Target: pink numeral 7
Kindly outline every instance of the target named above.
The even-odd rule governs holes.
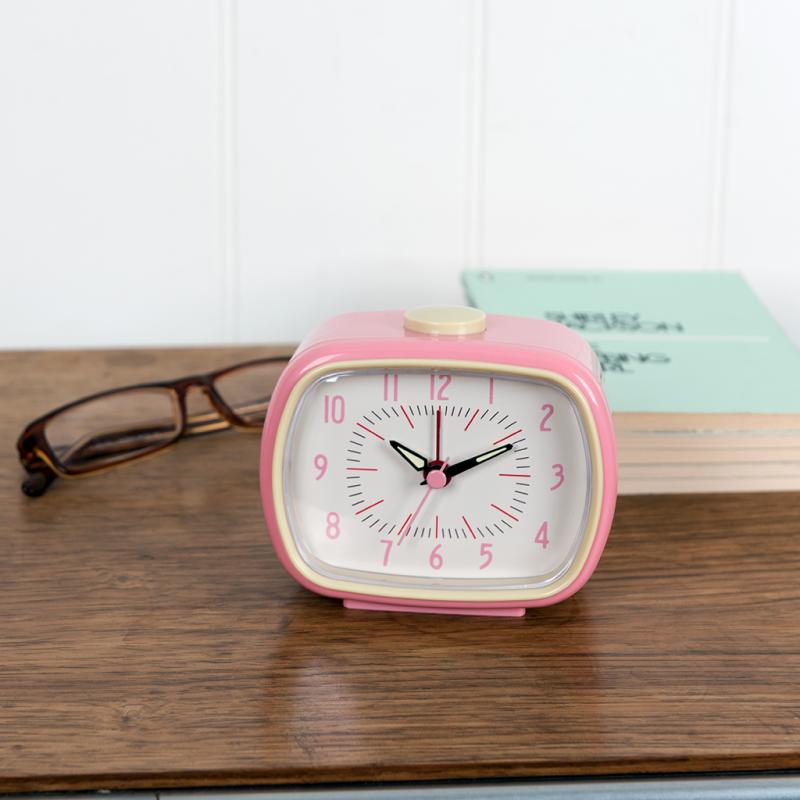
[[[390,539],[383,539],[379,541],[386,545],[385,551],[383,559],[383,567],[388,566],[389,557],[394,541]]]

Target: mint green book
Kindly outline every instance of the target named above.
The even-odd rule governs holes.
[[[721,413],[800,414],[800,354],[739,274],[727,272],[571,272],[494,270],[464,272],[463,280],[469,303],[490,313],[537,317],[561,322],[580,332],[592,345],[604,368],[604,383],[613,412],[715,414]]]

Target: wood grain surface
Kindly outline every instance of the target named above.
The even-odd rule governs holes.
[[[268,348],[0,354],[0,532],[0,791],[509,777],[800,769],[800,494],[623,497],[604,558],[591,582],[573,599],[515,620],[348,611],[297,586],[282,570],[270,548],[261,514],[257,473],[258,435],[229,432],[183,442],[164,454],[92,478],[58,482],[38,501],[22,496],[14,443],[20,428],[35,415],[84,393],[140,380],[172,377],[272,351]]]

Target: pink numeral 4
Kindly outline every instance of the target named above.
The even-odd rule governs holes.
[[[545,520],[541,525],[534,539],[534,542],[541,545],[543,549],[546,549],[549,543],[548,532],[548,524]]]

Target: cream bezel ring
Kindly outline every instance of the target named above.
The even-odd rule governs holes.
[[[603,493],[603,470],[600,444],[596,424],[587,400],[574,384],[562,375],[551,371],[512,365],[456,360],[397,359],[371,359],[329,363],[306,373],[292,389],[282,412],[275,438],[272,462],[272,493],[279,534],[286,553],[294,568],[309,582],[333,594],[358,595],[434,602],[443,601],[482,603],[490,602],[531,601],[547,598],[562,591],[576,580],[586,562],[597,532]],[[563,575],[547,586],[518,589],[444,589],[436,587],[424,589],[378,584],[361,583],[329,577],[314,570],[302,557],[295,543],[284,502],[284,459],[289,429],[300,400],[308,387],[321,377],[334,372],[374,369],[401,368],[431,369],[433,363],[438,368],[527,377],[550,381],[567,393],[577,408],[584,426],[590,456],[592,475],[591,497],[582,540],[570,565]]]

